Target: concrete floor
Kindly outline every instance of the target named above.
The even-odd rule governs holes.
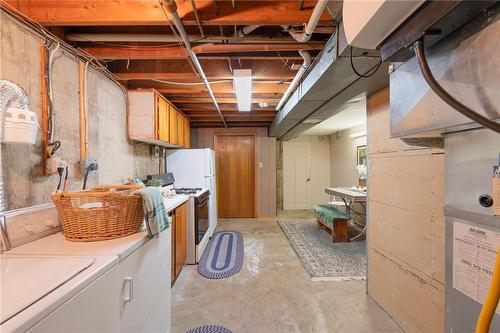
[[[245,255],[244,264],[241,272],[227,279],[219,280],[205,279],[197,273],[196,266],[185,266],[172,290],[172,333],[183,333],[192,328],[210,324],[224,326],[235,333],[286,332],[318,332],[379,332],[388,333],[401,331],[382,309],[365,293],[365,281],[325,282],[311,282],[294,251],[275,220],[231,219],[220,219],[218,230],[237,230],[244,235]]]

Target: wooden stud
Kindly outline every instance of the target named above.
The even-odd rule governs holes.
[[[43,42],[40,45],[40,74],[41,84],[41,132],[42,154],[42,171],[43,175],[47,175],[47,160],[50,156],[49,152],[48,141],[49,104],[48,90],[47,83],[47,71],[48,51]]]

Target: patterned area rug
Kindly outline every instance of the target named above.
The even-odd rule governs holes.
[[[226,328],[220,326],[214,325],[207,325],[205,326],[201,326],[194,329],[192,329],[186,332],[187,333],[232,333],[232,331]]]
[[[240,232],[232,231],[215,232],[203,254],[198,265],[198,272],[204,277],[212,279],[220,279],[229,277],[239,272],[242,268],[244,252],[243,237]]]
[[[354,280],[362,280],[366,279],[366,267],[367,263],[366,252],[366,240],[343,243],[333,243],[331,240],[331,235],[326,231],[319,228],[315,220],[280,220],[278,223],[290,242],[295,251],[299,257],[304,267],[309,274],[312,281],[331,281]]]

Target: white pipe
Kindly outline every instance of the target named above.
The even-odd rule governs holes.
[[[192,49],[187,33],[177,12],[177,8],[175,0],[169,0],[165,6],[162,1],[161,5],[166,7],[167,11],[169,12],[176,27],[184,43],[189,55],[201,78],[204,83],[221,119],[221,120],[226,128],[228,127],[223,115],[214,95],[208,80],[200,63],[195,53]]]
[[[253,31],[260,27],[262,25],[247,25],[249,26],[245,26],[239,30],[238,31],[236,35],[236,36],[240,37],[244,37],[251,33]]]
[[[177,38],[173,35],[155,34],[123,34],[115,33],[117,34],[109,33],[100,34],[98,33],[77,33],[75,34],[70,34],[66,35],[66,39],[70,41],[81,42],[166,42],[164,43],[173,42],[178,42]],[[189,40],[199,40],[203,39],[201,35],[189,35]]]
[[[299,32],[289,31],[289,33],[293,38],[299,42],[307,42],[311,37],[314,32],[323,12],[327,6],[329,0],[318,0],[317,4],[316,4],[309,20],[305,27],[303,32]]]
[[[328,4],[328,0],[318,0],[315,6],[312,14],[302,33],[292,32],[294,31],[289,31],[289,34],[296,40],[300,42],[307,42],[311,37],[314,32],[317,25],[323,12]],[[301,67],[294,78],[292,82],[287,89],[277,105],[276,110],[279,111],[285,104],[292,93],[297,87],[302,77],[307,70],[311,64],[311,59],[310,54],[306,51],[299,51],[300,55],[303,57],[304,61]],[[288,29],[288,26],[281,26],[285,29]]]
[[[300,81],[300,80],[311,64],[311,59],[310,54],[306,51],[299,50],[300,55],[302,56],[304,60],[302,65],[291,83],[280,100],[276,108],[279,111],[283,106],[290,96],[292,92],[296,89]]]

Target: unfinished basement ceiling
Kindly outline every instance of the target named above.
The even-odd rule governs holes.
[[[177,11],[191,42],[193,51],[198,57],[228,126],[269,126],[276,115],[276,106],[303,62],[298,50],[308,51],[314,60],[335,30],[336,23],[333,18],[338,16],[341,2],[329,2],[328,9],[324,11],[312,37],[308,42],[299,43],[288,34],[289,28],[300,32],[312,14],[316,1],[254,1],[176,0]],[[122,84],[131,89],[156,89],[191,119],[191,127],[206,127],[223,126],[221,119],[181,40],[170,15],[161,5],[161,1],[144,0],[96,1],[62,1],[42,0],[36,1],[6,0],[8,4],[48,28],[59,37],[104,62]],[[252,69],[253,81],[252,111],[248,112],[238,112],[232,84],[233,69]],[[247,34],[241,34],[239,30],[248,25],[258,26]]]

